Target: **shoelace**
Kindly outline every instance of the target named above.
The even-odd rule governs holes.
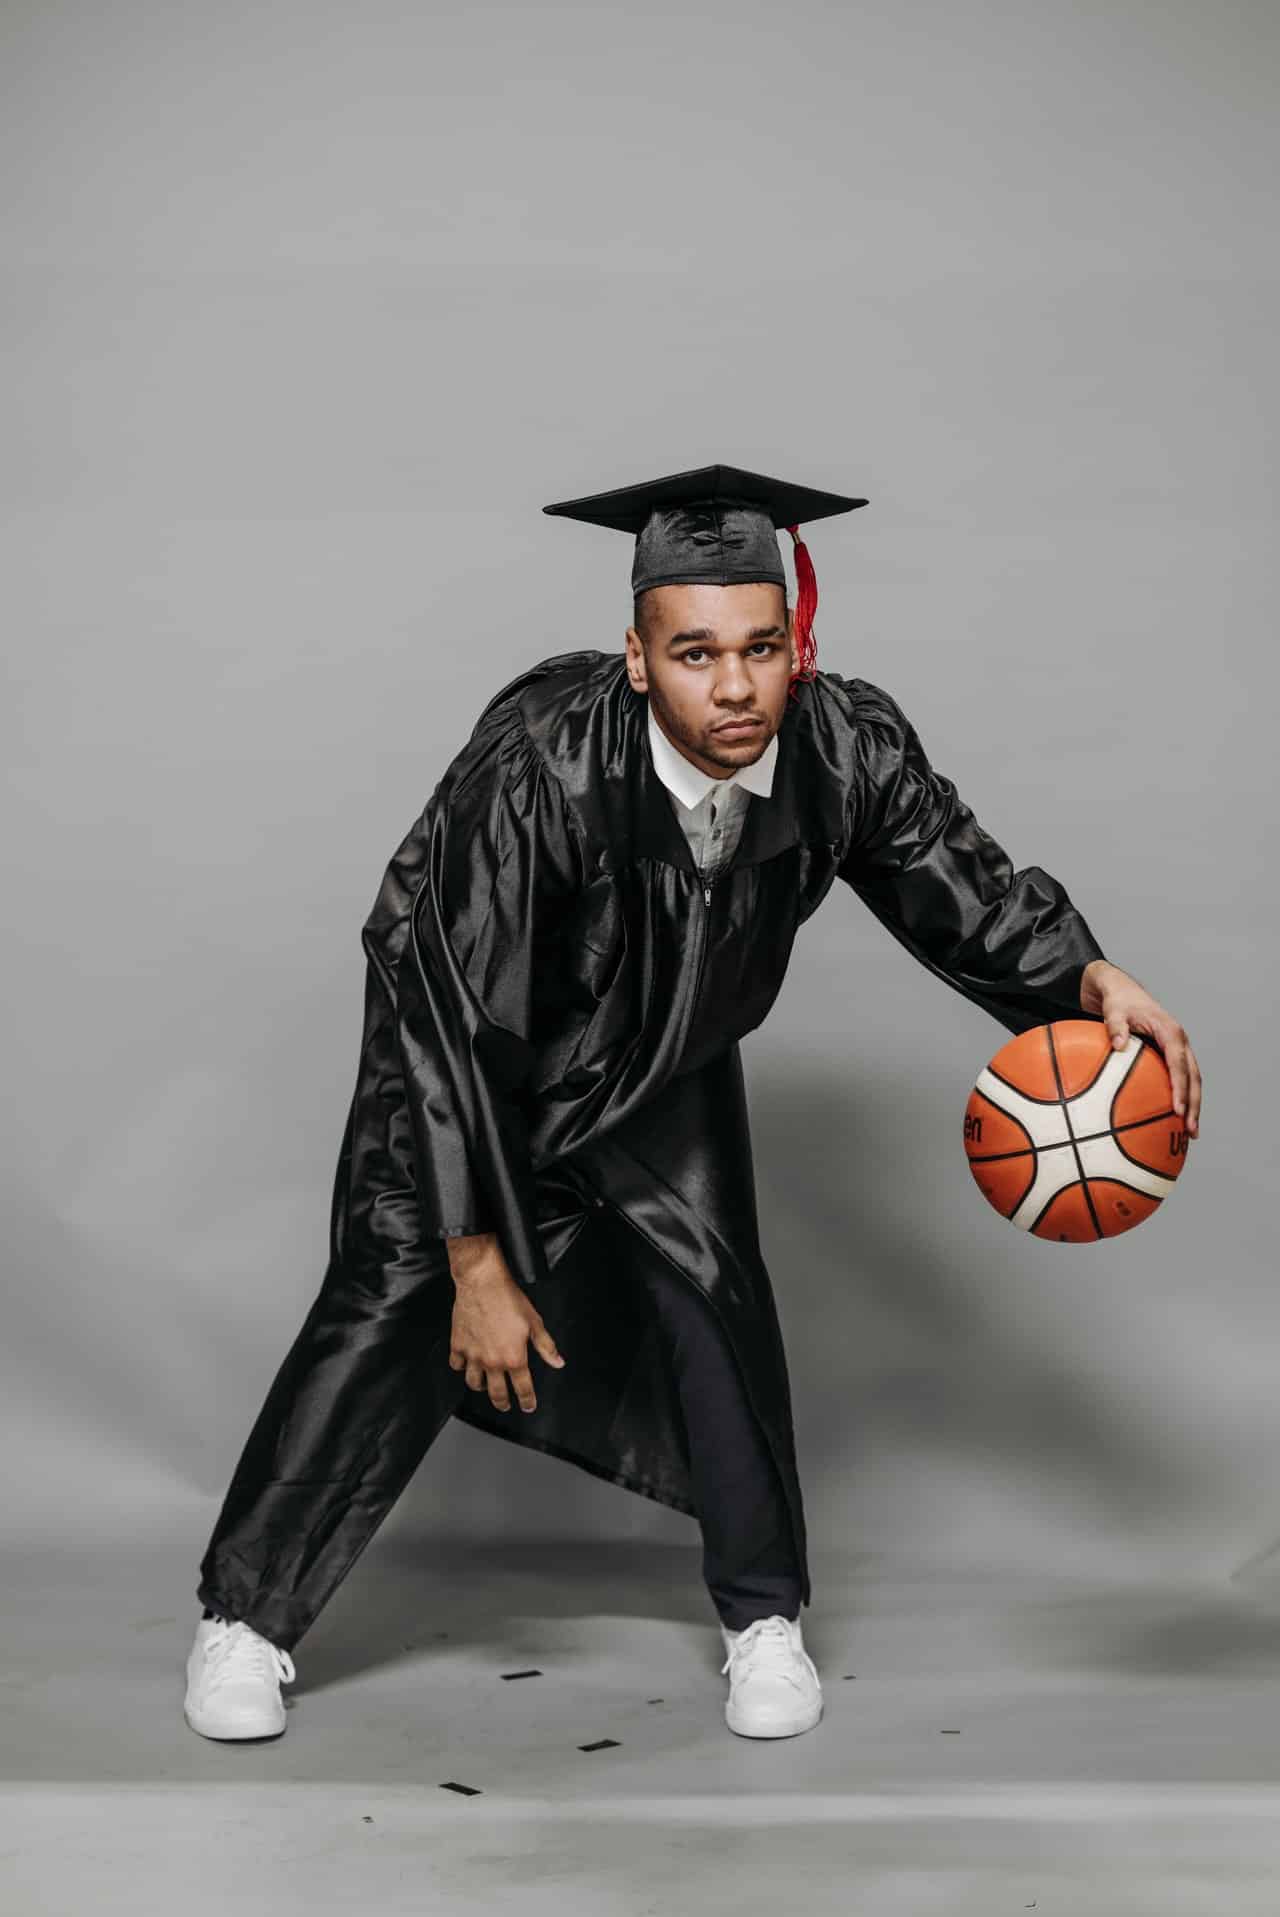
[[[205,1647],[210,1690],[230,1677],[250,1675],[277,1678],[293,1683],[297,1674],[290,1654],[261,1636],[241,1619],[224,1626],[219,1625],[210,1636]]]
[[[729,1673],[731,1666],[740,1665],[744,1672],[762,1648],[766,1651],[782,1647],[791,1648],[791,1633],[786,1620],[777,1615],[753,1621],[741,1634],[732,1646],[721,1670],[722,1675]],[[791,1671],[781,1668],[779,1673],[801,1689],[801,1687]]]

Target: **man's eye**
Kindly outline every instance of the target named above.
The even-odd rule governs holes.
[[[762,650],[769,653],[777,649],[776,644],[771,641],[754,642],[749,651]],[[681,656],[686,662],[692,659],[697,655],[706,653],[706,649],[701,647],[691,647]]]

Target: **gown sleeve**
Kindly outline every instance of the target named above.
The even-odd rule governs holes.
[[[850,799],[849,835],[837,872],[901,944],[929,970],[1016,1033],[1059,1018],[1081,1017],[1080,982],[1086,964],[1105,954],[1061,883],[1037,865],[1016,870],[1004,848],[980,825],[952,782],[930,764],[914,726],[889,693],[865,680],[849,680],[844,685],[854,696],[854,779]]]
[[[418,825],[398,853],[364,933],[391,1050],[381,1086],[386,1117],[375,1128],[399,1149],[381,1153],[388,1171],[401,1174],[379,1196],[384,1230],[399,1215],[406,1232],[431,1239],[495,1231],[515,1281],[528,1288],[547,1273],[536,1222],[524,1092],[534,1058],[536,980],[542,968],[552,967],[564,900],[581,882],[579,842],[561,787],[532,742],[517,708],[488,710],[435,789]]]

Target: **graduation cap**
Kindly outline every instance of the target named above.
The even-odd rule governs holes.
[[[812,563],[798,530],[800,523],[863,507],[868,501],[792,483],[719,463],[588,496],[543,506],[543,511],[635,535],[631,580],[633,595],[661,584],[698,583],[725,585],[763,581],[787,586],[776,529],[783,525],[792,537],[797,579],[796,630],[801,659],[800,676],[812,677],[816,650],[811,631],[818,593]]]

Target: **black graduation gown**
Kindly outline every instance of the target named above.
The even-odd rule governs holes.
[[[629,1254],[665,1257],[717,1311],[786,1489],[808,1604],[807,1549],[787,1370],[769,1275],[761,1254],[739,1040],[763,1022],[782,984],[795,934],[841,878],[920,962],[1014,1033],[1057,1017],[1080,1016],[1080,974],[1101,949],[1061,885],[1035,865],[1019,872],[925,755],[916,732],[890,694],[867,681],[821,670],[787,703],[770,798],[751,798],[733,863],[705,886],[648,750],[645,699],[630,688],[623,654],[581,650],[540,660],[495,694],[392,859],[362,933],[368,961],[362,1053],[333,1192],[330,1273],[387,1298],[424,1285],[438,1292],[443,1323],[452,1297],[446,1237],[494,1230],[516,1281],[529,1289],[567,1361],[559,1371],[534,1359],[538,1409],[497,1412],[484,1393],[467,1392],[454,1415],[695,1516],[680,1420]]]

